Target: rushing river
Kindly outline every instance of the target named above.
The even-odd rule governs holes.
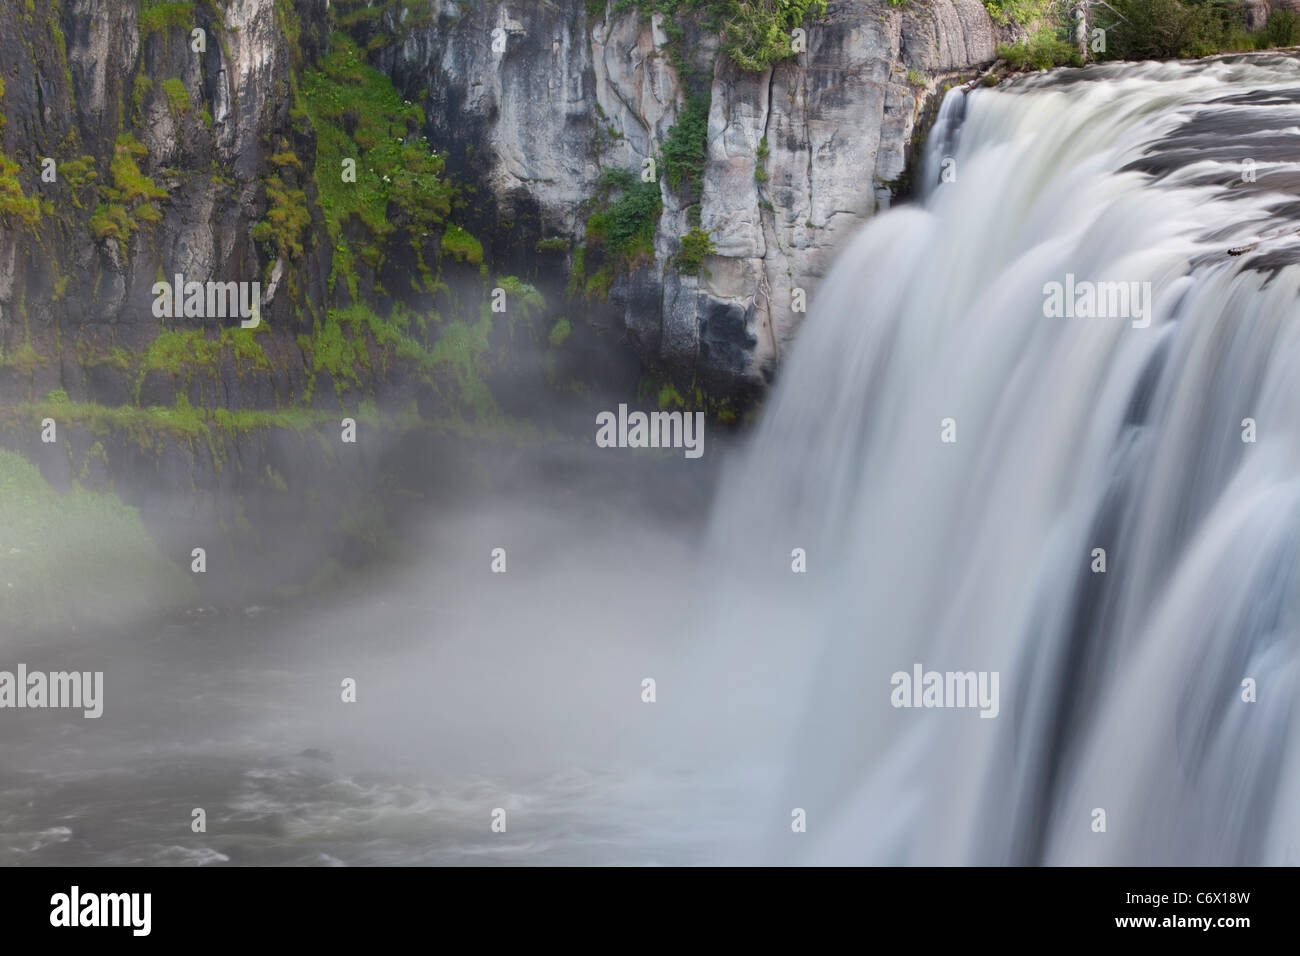
[[[56,712],[8,713],[0,742],[0,863],[318,864],[453,863],[1294,863],[1300,861],[1300,748],[1296,744],[1300,603],[1300,67],[1294,57],[1260,56],[1182,64],[1117,65],[1017,79],[998,88],[949,92],[928,143],[917,201],[873,219],[845,250],[820,292],[756,431],[730,459],[707,504],[682,460],[669,487],[634,467],[614,491],[595,477],[627,451],[586,449],[530,472],[533,491],[457,503],[429,524],[424,560],[332,598],[124,635],[8,651],[31,666],[106,671],[106,712],[98,721]],[[996,711],[895,706],[894,674],[926,670],[998,674]],[[1120,314],[1054,314],[1045,302],[1049,287],[1121,282],[1134,293]],[[506,545],[509,572],[490,574],[488,554]],[[340,702],[340,681],[357,680],[357,703]],[[206,809],[207,833],[191,832],[192,809]],[[506,810],[506,832],[491,831],[495,809]]]

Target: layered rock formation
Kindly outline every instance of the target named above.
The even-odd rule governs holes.
[[[495,2],[466,7],[451,0],[435,0],[435,15],[375,55],[406,96],[422,102],[435,141],[451,151],[453,168],[477,177],[496,202],[482,217],[511,224],[497,239],[498,253],[529,249],[532,240],[557,235],[582,241],[584,207],[605,167],[637,168],[660,148],[677,118],[690,84],[675,59],[704,72],[711,104],[700,225],[713,235],[717,251],[701,276],[683,275],[672,265],[681,238],[690,228],[681,199],[666,185],[653,262],[616,278],[607,296],[645,361],[669,372],[696,374],[725,389],[764,383],[797,331],[801,315],[792,308],[793,288],[811,293],[847,234],[888,201],[906,165],[911,136],[928,99],[952,80],[966,77],[995,58],[996,32],[979,0],[918,0],[896,7],[883,0],[831,0],[826,15],[807,21],[807,51],[762,73],[745,73],[717,54],[717,37],[686,28],[685,37],[671,39],[660,14],[650,22],[634,12],[588,16],[584,0],[542,4]],[[373,33],[398,31],[401,15],[392,14]],[[506,38],[503,52],[492,51],[494,36]]]
[[[0,5],[0,443],[24,453],[54,486],[110,490],[140,508],[174,560],[217,529],[249,578],[259,574],[249,554],[275,565],[288,528],[317,528],[325,556],[378,541],[364,509],[387,442],[419,420],[437,422],[442,435],[556,406],[552,384],[576,402],[576,379],[631,389],[663,385],[659,400],[708,406],[760,391],[799,328],[794,289],[813,295],[835,252],[857,224],[887,203],[905,167],[918,118],[935,91],[993,59],[994,33],[979,0],[831,0],[827,13],[806,22],[806,50],[764,72],[742,72],[720,51],[717,30],[587,0],[470,3],[438,0],[34,0]],[[658,161],[691,102],[701,111],[698,163],[682,183],[658,168],[656,210],[633,254],[611,254],[592,223],[611,196],[608,175]],[[258,284],[259,328],[201,314],[159,318],[153,287],[180,274],[184,281]],[[694,232],[714,250],[690,268],[680,263],[683,236]],[[363,441],[340,451],[341,417],[363,421]],[[56,423],[58,439],[43,442],[45,421]]]

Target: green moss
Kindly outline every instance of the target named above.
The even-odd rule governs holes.
[[[98,174],[94,168],[94,156],[84,155],[78,159],[58,164],[57,169],[59,179],[71,192],[70,200],[74,208],[83,208],[80,193],[97,180]]]
[[[241,326],[227,326],[222,329],[220,343],[222,348],[229,350],[241,369],[271,370],[271,363],[265,351],[257,340],[257,336],[269,333],[269,328],[264,321],[254,329],[246,329]]]
[[[569,278],[566,287],[566,295],[572,299],[582,293],[585,286],[586,276],[586,248],[584,244],[578,247],[574,255]]]
[[[192,27],[194,20],[194,4],[190,2],[171,2],[151,3],[145,0],[146,6],[139,14],[139,29],[143,37],[167,29],[183,29],[187,31]]]
[[[96,241],[111,237],[116,239],[124,244],[136,227],[127,214],[125,207],[113,204],[99,203],[88,222],[88,226]]]
[[[19,169],[17,163],[0,153],[0,216],[8,220],[11,224],[17,221],[30,226],[38,222],[41,216],[38,197],[25,195],[17,176]]]
[[[660,410],[665,410],[671,408],[684,408],[687,404],[685,400],[675,386],[671,384],[665,384],[660,389],[658,395],[658,406]]]
[[[299,344],[311,364],[310,369],[314,376],[322,371],[329,373],[338,392],[346,386],[360,386],[360,369],[370,367],[370,360],[363,329],[361,312],[366,311],[362,305],[349,310],[330,310],[324,322],[316,321],[311,336],[299,336]]]
[[[281,493],[286,493],[290,490],[284,478],[268,464],[264,469],[263,480],[264,485],[274,491]]]
[[[297,106],[316,130],[315,172],[320,204],[335,253],[330,285],[342,274],[355,298],[355,265],[362,248],[381,245],[400,225],[406,225],[418,253],[421,237],[432,232],[450,215],[453,190],[444,177],[445,157],[431,150],[426,139],[416,133],[425,121],[419,106],[401,100],[388,77],[364,63],[354,43],[343,34],[335,34],[319,69],[304,72],[298,85]],[[358,241],[345,238],[343,225],[354,220],[363,225],[370,238]],[[343,181],[344,160],[355,161],[355,182]]]
[[[441,240],[441,249],[443,254],[460,262],[465,262],[475,265],[481,265],[483,261],[483,251],[482,244],[472,235],[467,231],[454,223],[449,222]]]
[[[474,325],[459,321],[449,322],[430,353],[433,366],[446,366],[452,373],[462,402],[475,410],[479,418],[490,418],[498,414],[498,407],[483,378],[484,362],[489,349],[489,336],[492,326],[491,314],[487,313]]]
[[[558,349],[567,339],[571,333],[571,324],[568,318],[561,318],[552,329],[548,336],[548,341],[551,346]]]
[[[180,395],[174,406],[151,406],[145,409],[134,405],[112,407],[95,404],[48,400],[0,408],[0,421],[35,428],[43,418],[52,417],[62,426],[69,425],[82,428],[95,437],[119,434],[146,451],[156,451],[165,437],[188,443],[211,440],[214,432],[239,433],[271,428],[280,428],[300,432],[312,430],[325,423],[337,424],[337,414],[303,407],[292,407],[274,411],[254,410],[232,412],[223,408],[205,409],[192,406],[184,395]]]
[[[300,70],[302,54],[300,41],[301,25],[296,9],[292,0],[275,0],[275,8],[277,23],[288,41],[292,68],[294,75]]]
[[[266,179],[266,190],[269,206],[265,219],[252,228],[251,235],[256,242],[272,242],[278,257],[297,259],[302,256],[304,249],[303,238],[311,220],[305,190],[288,188],[279,175]]]
[[[598,300],[603,302],[607,300],[609,290],[615,276],[615,272],[613,263],[607,263],[587,278],[583,286],[583,296],[588,300]]]
[[[519,319],[530,322],[544,314],[546,310],[545,298],[538,289],[514,276],[505,276],[497,278],[497,286],[505,291],[509,303],[508,314],[512,329]]]
[[[209,364],[217,358],[217,349],[214,343],[207,341],[201,330],[163,332],[150,343],[142,362],[142,371],[163,370],[176,373],[184,364],[203,365]]]
[[[169,107],[174,114],[180,117],[185,116],[192,108],[190,97],[183,81],[178,78],[171,78],[166,80],[161,84],[161,88],[167,98]]]
[[[43,359],[35,350],[30,343],[25,341],[14,350],[7,351],[0,347],[0,366],[11,368],[23,375],[30,377],[40,365],[45,364]]]
[[[74,95],[74,88],[68,62],[66,39],[58,19],[59,10],[56,4],[50,21],[51,33],[57,51],[59,55],[59,62],[64,74],[70,99]]]
[[[122,202],[130,203],[136,200],[150,200],[166,198],[166,191],[157,186],[151,179],[143,174],[139,168],[137,160],[147,155],[147,149],[135,140],[131,133],[119,135],[116,141],[113,160],[110,165],[114,194],[109,197]]]
[[[152,79],[142,72],[135,76],[132,88],[132,106],[134,114],[139,117],[145,100],[153,87]]]
[[[117,138],[110,166],[111,185],[101,184],[99,190],[102,200],[89,220],[89,228],[97,240],[112,237],[125,244],[140,222],[156,223],[161,220],[161,212],[153,202],[168,195],[140,170],[137,160],[147,155],[147,149],[135,140],[129,132]]]

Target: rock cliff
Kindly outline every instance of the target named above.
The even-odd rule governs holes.
[[[421,25],[403,28],[400,10],[375,23],[371,36],[402,34],[375,56],[405,95],[423,105],[434,141],[451,152],[453,169],[476,177],[494,201],[482,211],[481,228],[497,230],[497,252],[527,254],[537,240],[560,235],[582,244],[585,208],[605,168],[638,169],[664,145],[691,90],[691,73],[702,76],[709,104],[702,196],[683,198],[664,182],[664,210],[655,230],[653,259],[616,277],[606,290],[615,321],[628,331],[644,361],[663,370],[700,376],[723,389],[764,383],[795,335],[801,318],[792,301],[796,287],[811,293],[848,233],[888,201],[905,168],[913,132],[928,100],[951,81],[968,76],[995,59],[996,32],[980,0],[915,0],[897,7],[884,0],[831,0],[826,13],[806,22],[806,51],[763,72],[744,72],[718,53],[718,38],[685,22],[674,35],[662,14],[612,13],[613,4],[492,2],[469,5],[436,0],[433,15]],[[716,251],[697,275],[673,267],[693,199],[698,202],[699,226],[712,235]],[[494,38],[504,38],[504,51],[493,52]]]
[[[994,59],[994,30],[979,0],[834,0],[804,22],[798,53],[762,70],[740,68],[704,14],[664,17],[648,0],[513,2],[422,0],[17,0],[0,5],[0,444],[23,453],[52,485],[110,491],[143,510],[169,558],[183,562],[195,540],[220,532],[248,579],[283,559],[289,529],[315,528],[322,556],[364,551],[380,540],[366,508],[388,447],[410,428],[433,428],[440,437],[541,416],[599,390],[658,391],[660,404],[701,405],[728,421],[771,378],[835,252],[857,224],[888,203],[904,172],[918,119],[938,90]],[[257,315],[250,328],[230,311],[211,312],[213,285],[254,291]],[[176,315],[160,315],[158,286],[179,278]],[[339,446],[343,417],[363,423],[357,449]]]

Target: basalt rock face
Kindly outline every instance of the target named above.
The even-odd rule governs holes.
[[[493,271],[524,276],[563,299],[601,175],[610,168],[637,169],[660,150],[693,84],[709,95],[708,144],[701,186],[689,197],[665,185],[651,256],[641,256],[573,309],[624,335],[651,369],[733,390],[762,386],[789,345],[803,316],[796,299],[810,297],[846,235],[886,202],[904,169],[917,116],[937,88],[993,59],[995,34],[979,0],[917,0],[896,8],[884,0],[831,0],[827,14],[807,22],[807,51],[763,73],[743,73],[718,51],[718,37],[689,23],[681,34],[634,11],[598,14],[587,0],[546,3],[336,3],[325,0],[220,0],[160,4],[135,0],[39,0],[0,7],[0,49],[6,178],[44,210],[34,224],[0,211],[0,402],[36,401],[59,389],[75,400],[119,404],[142,387],[110,354],[141,353],[160,331],[150,289],[160,279],[259,281],[272,367],[216,370],[227,408],[281,407],[314,390],[314,374],[295,343],[334,304],[347,304],[357,287],[329,286],[333,253],[317,203],[313,126],[294,117],[294,78],[328,50],[331,30],[347,31],[406,98],[422,106],[432,148],[447,151],[449,176],[477,188],[465,213]],[[305,193],[302,255],[289,256],[252,237],[273,207],[268,181]],[[698,271],[675,267],[681,239],[696,223],[693,212],[717,249]],[[357,284],[363,299],[383,300],[402,258],[391,254]],[[154,372],[143,388],[150,401],[167,406],[189,386]],[[52,183],[40,179],[43,158],[54,157],[62,174]],[[271,157],[288,151],[301,158],[300,168],[279,168]],[[205,31],[206,51],[193,50],[193,29]],[[142,197],[135,170],[158,195]],[[115,182],[119,156],[128,172]],[[105,186],[126,197],[105,199]]]
[[[308,30],[299,47],[291,50],[273,0],[234,0],[222,9],[207,4],[171,5],[180,15],[148,17],[134,1],[70,0],[35,3],[31,13],[12,3],[0,10],[0,58],[5,83],[3,153],[18,166],[17,181],[44,206],[39,221],[27,227],[7,216],[0,243],[0,346],[9,358],[30,346],[41,360],[0,367],[0,401],[26,401],[60,388],[72,398],[117,403],[129,389],[123,377],[95,362],[115,346],[129,352],[141,351],[162,329],[152,310],[152,283],[182,274],[189,280],[258,281],[267,267],[249,232],[266,213],[265,180],[272,141],[293,136],[287,95],[292,56],[311,56],[321,40]],[[305,267],[301,311],[270,299],[264,316],[286,334],[310,319],[323,300],[319,268]],[[112,166],[121,158],[164,195],[141,204]],[[326,0],[300,0],[297,7],[324,25]],[[44,158],[53,157],[61,174],[51,183],[40,177]],[[205,52],[192,50],[192,29],[203,29]],[[63,167],[82,158],[89,168],[72,174]],[[129,193],[114,201],[103,196],[102,186]],[[82,341],[82,361],[67,347],[74,336]],[[266,383],[287,397],[291,382]],[[131,155],[124,139],[138,147]]]
[[[699,226],[712,234],[717,251],[698,274],[682,274],[674,265],[681,237],[691,229],[685,200],[665,184],[652,261],[639,262],[616,277],[606,293],[605,318],[628,333],[646,364],[732,391],[762,386],[788,347],[802,318],[794,289],[811,295],[848,233],[887,202],[907,163],[909,143],[924,105],[946,82],[969,75],[995,58],[996,32],[979,0],[917,0],[896,8],[884,0],[831,0],[826,15],[807,21],[807,51],[762,73],[743,73],[717,52],[717,38],[685,27],[685,36],[671,39],[663,19],[647,20],[635,12],[589,16],[587,0],[537,3],[433,1],[434,15],[373,55],[404,93],[424,106],[432,139],[450,152],[452,166],[481,185],[480,222],[498,256],[526,256],[538,240],[559,235],[581,245],[585,219],[603,169],[637,169],[662,146],[690,90],[685,72],[701,72],[711,101]],[[375,31],[403,29],[395,13]]]
[[[186,564],[191,546],[204,542],[215,556],[209,599],[221,600],[299,551],[306,535],[331,542],[318,553],[346,563],[347,537],[365,537],[365,528],[343,529],[344,520],[370,500],[385,440],[364,427],[356,445],[340,445],[340,418],[357,414],[362,398],[414,403],[426,398],[402,368],[358,368],[356,380],[336,389],[300,343],[340,300],[326,289],[334,251],[324,228],[314,177],[315,129],[294,112],[294,78],[324,55],[331,27],[329,0],[231,0],[163,4],[133,0],[36,0],[0,4],[0,425],[0,444],[28,457],[53,487],[111,491],[139,508],[168,555]],[[261,327],[246,339],[234,338],[239,319],[158,318],[153,285],[181,274],[185,281],[258,283]],[[298,198],[300,248],[291,256],[256,238],[256,227],[273,216],[273,186]],[[362,266],[357,284],[362,291],[375,286],[374,270]],[[327,422],[292,415],[323,408],[333,413]],[[248,414],[245,420],[213,419],[212,412]]]
[[[806,51],[759,74],[733,66],[713,29],[574,0],[463,3],[456,0],[25,0],[0,4],[0,444],[23,452],[53,485],[115,490],[183,553],[203,529],[257,526],[272,544],[306,520],[280,497],[363,501],[385,454],[375,409],[465,422],[559,406],[552,383],[636,388],[644,373],[726,394],[761,391],[799,326],[795,289],[811,295],[846,235],[890,199],[924,103],[945,83],[993,59],[994,32],[978,0],[831,0],[827,13],[806,23]],[[690,102],[707,102],[707,141],[689,189],[656,172],[662,203],[650,237],[625,261],[602,257],[589,232],[606,174],[656,160]],[[236,319],[156,314],[156,282],[257,283],[261,332],[242,336]],[[357,185],[369,207],[341,212],[339,159],[362,158]],[[682,236],[702,229],[716,248],[697,269],[678,265]],[[338,452],[342,416],[367,422],[357,451]],[[545,362],[505,354],[522,340],[546,350]],[[343,541],[371,537],[335,515]],[[509,316],[487,308],[503,287],[511,300]],[[446,169],[411,167],[445,152]],[[57,441],[41,441],[46,418],[58,424]],[[384,112],[383,129],[366,128],[372,109]],[[431,180],[455,185],[443,200]],[[329,523],[332,503],[311,520]]]

